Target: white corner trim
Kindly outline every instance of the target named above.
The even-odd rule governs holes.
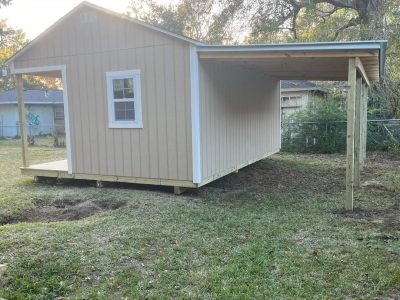
[[[192,154],[193,176],[193,183],[201,183],[202,178],[201,169],[201,138],[200,115],[200,106],[199,83],[199,60],[197,52],[197,48],[194,46],[190,46],[190,72],[191,94],[191,113],[192,135]]]
[[[65,126],[66,142],[67,154],[68,174],[72,174],[73,170],[72,169],[72,150],[71,146],[70,123],[69,111],[68,98],[68,89],[67,78],[66,65],[57,65],[55,66],[50,66],[27,68],[22,68],[18,69],[12,68],[12,74],[25,74],[41,72],[61,71],[61,77],[63,85],[63,94],[64,114]]]

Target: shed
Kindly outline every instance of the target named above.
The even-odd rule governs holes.
[[[358,166],[362,165],[365,151],[366,89],[370,82],[379,80],[383,67],[386,41],[241,45],[208,45],[113,12],[87,2],[83,2],[6,62],[15,76],[19,93],[20,119],[24,120],[22,74],[60,77],[63,83],[67,152],[67,160],[30,166],[25,138],[23,138],[23,162],[22,173],[26,175],[128,182],[174,186],[178,192],[181,187],[199,187],[279,151],[280,147],[280,80],[348,80],[349,86],[347,169],[347,208],[352,209],[353,186],[357,183]],[[27,134],[22,122],[21,133]]]

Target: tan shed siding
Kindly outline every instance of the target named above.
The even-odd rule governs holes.
[[[67,72],[73,166],[73,173],[79,173],[184,180],[192,180],[192,156],[190,115],[189,44],[183,42],[146,28],[101,12],[96,12],[97,19],[95,23],[81,24],[79,12],[50,33],[15,61],[15,68],[27,68],[66,64]],[[106,83],[106,72],[126,70],[140,69],[141,73],[143,129],[108,129],[108,109]],[[95,11],[85,7],[81,12]]]
[[[279,80],[269,78],[264,74],[253,69],[249,71],[242,67],[230,65],[226,63],[220,63],[200,62],[200,69],[201,137],[202,176],[203,180],[216,175],[226,170],[263,156],[268,153],[279,150],[280,146],[280,97],[279,93],[280,85]]]

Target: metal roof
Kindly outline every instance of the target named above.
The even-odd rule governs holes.
[[[25,104],[63,104],[63,90],[57,90],[51,89],[53,90],[24,90]],[[17,104],[17,93],[15,89],[6,91],[0,93],[0,104]]]

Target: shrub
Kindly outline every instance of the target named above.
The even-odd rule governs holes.
[[[284,118],[283,123],[283,128],[282,137],[283,141],[282,150],[287,151],[321,153],[328,153],[343,152],[346,144],[346,119],[345,98],[341,95],[337,93],[329,93],[326,97],[320,98],[312,98],[306,109],[294,113]]]

